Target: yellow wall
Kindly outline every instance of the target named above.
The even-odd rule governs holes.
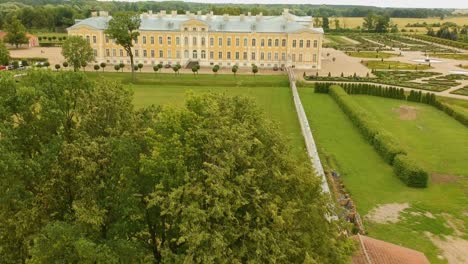
[[[137,42],[134,46],[135,62],[149,64],[167,63],[172,64],[179,63],[184,66],[189,60],[198,60],[202,66],[207,65],[219,64],[223,66],[228,66],[236,64],[240,66],[249,66],[253,63],[260,67],[287,66],[294,66],[300,68],[321,68],[320,54],[322,45],[323,34],[307,30],[291,33],[225,32],[208,32],[208,25],[198,20],[188,20],[176,31],[141,31]],[[114,44],[112,40],[107,41],[103,31],[85,26],[69,29],[69,35],[89,36],[90,43],[96,54],[96,62],[119,63],[129,63],[129,59],[121,46]],[[252,39],[255,39],[256,45],[252,47]],[[245,51],[247,55],[247,60],[243,59]],[[239,59],[236,59],[236,52],[239,52]],[[201,58],[203,50],[206,58]],[[162,36],[162,45],[158,40]],[[168,41],[169,36],[172,41],[169,45]],[[212,37],[214,41],[212,46],[210,41]],[[185,42],[186,37],[188,38],[188,46]],[[223,58],[218,58],[221,51]],[[196,44],[193,43],[193,38],[196,38]],[[213,58],[210,57],[210,52],[213,52]],[[202,46],[202,38],[206,40]],[[150,43],[153,36],[154,44]],[[239,45],[235,44],[238,37]],[[282,46],[284,40],[286,41],[286,45]],[[222,39],[221,46],[218,39]],[[279,40],[276,47],[275,40]],[[160,58],[160,51],[164,53]],[[244,39],[248,40],[245,46]],[[253,52],[256,58],[251,57]],[[306,47],[309,40],[310,46]],[[179,52],[180,58],[176,58]],[[194,49],[197,53],[195,58]],[[124,53],[122,57],[120,50]],[[177,38],[180,39],[177,45]],[[227,44],[230,38],[230,45]],[[262,47],[262,40],[265,41]],[[154,50],[154,57],[151,56]],[[143,42],[146,37],[146,43]],[[271,39],[271,45],[268,44]]]

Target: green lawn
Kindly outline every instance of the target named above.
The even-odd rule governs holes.
[[[279,124],[279,128],[288,139],[291,147],[296,155],[306,160],[306,154],[303,139],[292,99],[292,94],[288,86],[287,76],[283,75],[268,76],[262,75],[255,76],[247,75],[239,75],[235,77],[232,75],[223,75],[201,74],[195,77],[190,74],[181,74],[177,76],[169,74],[137,73],[137,84],[129,83],[130,77],[130,73],[101,73],[89,72],[87,73],[92,79],[107,78],[123,82],[128,87],[132,89],[134,93],[134,101],[136,107],[142,107],[152,105],[160,105],[180,107],[184,104],[184,100],[188,93],[192,92],[197,94],[212,92],[225,93],[229,95],[243,95],[254,99],[258,106],[264,111],[266,115]]]
[[[392,53],[378,52],[347,52],[346,54],[353,57],[366,58],[385,58],[383,59],[399,56],[399,54]]]
[[[459,60],[468,60],[468,54],[464,53],[433,53],[435,54],[430,54],[431,57],[444,58]]]
[[[394,174],[391,167],[384,162],[341,110],[331,97],[325,94],[315,94],[311,88],[300,88],[300,94],[323,160],[330,164],[340,172],[346,187],[356,204],[358,210],[363,217],[373,208],[379,205],[391,203],[409,203],[411,208],[404,211],[400,222],[392,224],[378,224],[364,220],[364,224],[370,236],[398,244],[424,252],[432,263],[447,263],[436,256],[441,253],[432,242],[424,235],[425,231],[440,235],[445,234],[454,234],[454,230],[446,226],[448,222],[441,213],[446,213],[461,221],[460,230],[468,230],[468,218],[462,214],[467,210],[468,198],[466,192],[468,185],[455,182],[441,183],[430,183],[428,188],[418,189],[406,187]],[[398,121],[392,108],[399,106],[403,101],[365,96],[355,96],[363,106],[374,112],[387,130],[400,136],[411,154],[421,158],[424,165],[436,171],[465,175],[468,170],[462,159],[467,160],[468,133],[465,127],[438,110],[419,104],[408,104],[412,106],[421,107],[419,119],[412,121]],[[432,212],[434,219],[421,215],[414,215],[410,212]],[[419,156],[425,147],[428,147],[426,155]],[[441,136],[450,137],[440,140]],[[421,126],[424,130],[418,132]],[[436,163],[433,166],[429,161]],[[429,138],[431,142],[425,142]]]
[[[379,69],[400,70],[424,70],[432,68],[428,65],[424,64],[413,64],[405,63],[397,61],[386,61],[374,60],[370,60],[368,61],[363,61],[363,64],[370,69]]]

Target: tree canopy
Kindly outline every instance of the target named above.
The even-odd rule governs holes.
[[[22,25],[20,20],[16,17],[14,15],[5,25],[5,30],[7,34],[5,37],[5,42],[15,46],[17,47],[23,44],[27,44],[28,43],[28,39],[26,35],[26,28]]]
[[[140,34],[138,30],[140,29],[141,20],[138,14],[131,12],[119,12],[121,13],[116,13],[108,23],[108,27],[105,31],[105,33],[109,38],[114,39],[116,43],[124,48],[130,58],[132,74],[132,79],[135,80],[135,76],[134,57],[133,53],[132,48],[137,39]]]
[[[10,54],[8,49],[3,42],[4,41],[0,41],[0,65],[8,65],[10,58]]]
[[[92,82],[81,72],[37,70],[29,72],[18,84],[10,73],[1,73],[0,89],[0,142],[0,254],[5,262],[53,263],[65,259],[70,262],[99,263],[159,263],[163,262],[212,263],[240,262],[323,263],[346,263],[351,247],[346,238],[340,235],[339,222],[328,222],[325,218],[328,212],[318,177],[314,177],[310,167],[293,159],[275,124],[269,122],[250,99],[216,94],[189,95],[184,108],[149,107],[137,110],[133,109],[131,92],[118,83],[110,81]]]
[[[64,57],[73,67],[75,72],[80,68],[86,63],[86,64],[95,60],[94,52],[87,40],[79,36],[70,36],[64,41],[61,52]]]

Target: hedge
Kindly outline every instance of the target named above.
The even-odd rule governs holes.
[[[407,185],[411,187],[425,187],[427,183],[427,173],[415,165],[415,161],[410,160],[397,140],[389,133],[380,127],[378,122],[373,117],[369,115],[365,109],[352,99],[341,86],[335,85],[331,85],[329,88],[329,93],[336,102],[353,123],[379,154],[387,163],[393,166],[398,177]],[[423,181],[421,175],[426,175],[425,186],[421,185]],[[398,158],[398,168],[395,168],[395,164]]]
[[[352,83],[344,83],[346,84],[341,84],[346,94],[362,94],[410,101],[431,105],[447,114],[464,125],[468,127],[468,115],[461,111],[454,109],[448,105],[440,102],[434,93],[424,93],[420,91],[410,91],[408,96],[406,96],[403,89],[392,87],[384,87],[372,84]],[[329,87],[337,84],[333,83],[315,83],[315,93],[329,93]]]
[[[465,43],[457,41],[450,40],[442,38],[434,37],[426,35],[419,35],[415,34],[413,35],[409,35],[407,36],[411,37],[425,41],[433,42],[436,43],[453,47],[463,49],[468,50],[468,43]]]
[[[407,155],[402,154],[396,156],[394,162],[393,166],[395,174],[408,186],[412,187],[416,187],[420,188],[427,187],[428,179],[428,173],[414,163]]]

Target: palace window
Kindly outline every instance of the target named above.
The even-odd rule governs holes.
[[[188,37],[185,37],[184,40],[184,45],[189,45],[189,41]]]
[[[265,39],[261,39],[261,47],[264,47],[265,45]]]
[[[210,38],[210,46],[214,46],[214,38]]]
[[[156,51],[152,50],[150,52],[152,58],[156,57],[155,56],[155,52]]]
[[[240,59],[240,54],[241,53],[237,52],[235,54],[235,59],[238,60]]]
[[[197,45],[197,37],[193,37],[192,41],[192,45],[195,45],[193,46]]]
[[[260,60],[264,60],[264,52],[261,52],[260,55]]]
[[[93,43],[96,43],[97,41],[97,40],[96,36],[93,36]]]
[[[144,35],[142,40],[143,44],[146,44],[146,39],[147,41],[146,36],[145,37]]]
[[[243,52],[243,59],[245,60],[249,59],[248,58],[247,52]]]
[[[316,40],[314,40],[314,48],[317,48],[318,46],[318,41]]]
[[[163,58],[164,57],[163,52],[163,50],[159,50],[159,58]]]
[[[231,38],[227,38],[227,46],[231,46]]]
[[[172,39],[169,35],[167,38],[167,43],[168,45],[172,45]]]
[[[256,45],[256,39],[252,39],[252,45],[251,46],[255,47]]]
[[[147,50],[143,50],[143,57],[147,57]]]
[[[271,61],[271,52],[268,52],[268,57],[267,55],[268,61]]]
[[[268,39],[268,47],[271,47],[272,45],[272,39]]]
[[[186,50],[184,52],[184,58],[187,59],[189,58],[189,52],[190,51]]]
[[[163,44],[163,40],[162,36],[159,36],[159,44],[162,45]]]
[[[306,48],[310,48],[310,40],[307,40],[306,43]]]
[[[154,44],[154,36],[151,36],[150,39],[150,44]]]
[[[110,55],[110,50],[108,49],[106,49],[106,56],[109,57]]]
[[[293,40],[292,45],[293,48],[297,47],[296,46],[296,40]]]
[[[197,50],[193,50],[192,54],[192,58],[197,59]]]
[[[255,53],[256,52],[252,52],[251,55],[251,60],[255,60],[255,56],[256,58]]]
[[[212,51],[210,51],[210,59],[214,59],[214,52]]]
[[[279,39],[275,39],[275,47],[278,47],[279,45]]]
[[[180,45],[180,38],[178,37],[176,37],[176,45]]]
[[[313,54],[313,62],[316,63],[317,61],[317,55],[315,54]]]
[[[236,38],[235,42],[236,40],[236,47],[239,47],[240,45],[240,39],[238,38]]]
[[[299,62],[302,62],[303,60],[303,55],[301,54],[299,54]]]
[[[180,59],[180,54],[181,56],[180,51],[176,51],[176,58],[179,59]]]
[[[304,45],[302,44],[304,44],[302,39],[301,41],[300,39],[299,43],[299,47],[302,48],[303,48]]]
[[[231,59],[231,52],[227,52],[227,59]]]
[[[218,59],[222,59],[222,52],[218,52]]]
[[[223,42],[222,38],[218,38],[218,45],[221,46],[222,46],[222,42]]]
[[[202,37],[201,40],[201,45],[205,46],[206,44],[206,42],[205,37]]]
[[[205,50],[202,50],[201,53],[201,59],[206,59],[206,54]]]
[[[244,45],[243,43],[244,47],[247,47],[248,43],[248,39],[246,38],[244,38]]]

